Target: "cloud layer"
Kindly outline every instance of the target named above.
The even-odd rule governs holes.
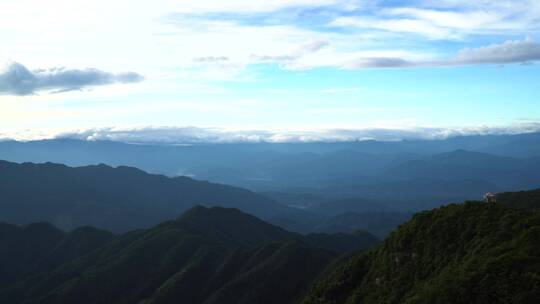
[[[8,65],[3,72],[0,72],[0,94],[22,96],[35,94],[41,91],[52,91],[56,93],[82,89],[88,87],[108,85],[118,83],[130,83],[142,81],[144,77],[134,72],[128,72],[115,74],[106,72],[96,69],[86,69],[82,70],[76,69],[57,68],[30,70],[22,64],[14,62]]]
[[[515,134],[535,132],[540,132],[540,122],[533,121],[504,126],[483,126],[463,128],[447,128],[419,127],[398,129],[392,128],[336,129],[312,130],[231,130],[219,128],[184,127],[149,127],[127,128],[96,128],[59,132],[55,134],[33,134],[22,133],[14,134],[0,133],[0,140],[31,140],[64,138],[95,141],[101,140],[145,144],[172,144],[229,143],[250,143],[265,142],[272,143],[339,142],[369,140],[388,141],[411,140],[429,140],[444,139],[457,136]]]

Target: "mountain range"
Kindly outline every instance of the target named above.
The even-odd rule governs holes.
[[[26,142],[0,142],[0,170],[0,303],[207,303],[296,303],[300,304],[403,303],[540,303],[540,134],[455,137],[444,140],[427,141],[270,144],[207,144],[176,146],[97,141],[57,140]],[[478,201],[485,192],[492,192],[490,202]]]
[[[267,198],[244,189],[201,181],[197,181],[187,177],[179,177],[171,178],[160,175],[149,174],[131,167],[120,167],[114,168],[104,165],[94,165],[74,168],[52,163],[37,164],[27,163],[19,164],[0,161],[0,205],[2,209],[1,220],[17,224],[24,224],[43,221],[50,222],[63,229],[72,229],[79,226],[90,225],[117,232],[123,232],[152,225],[175,216],[196,205],[232,207],[263,217],[270,217],[290,209]]]
[[[241,303],[328,303],[537,303],[540,298],[540,212],[539,190],[526,192],[499,194],[495,203],[475,202],[453,204],[415,214],[412,219],[401,225],[383,242],[378,244],[364,232],[355,233],[366,242],[357,242],[355,247],[342,250],[339,244],[354,243],[351,239],[343,241],[343,235],[301,235],[287,231],[235,209],[196,206],[175,219],[163,222],[151,228],[136,230],[116,236],[98,229],[85,227],[66,233],[49,224],[39,223],[22,227],[6,224],[0,225],[0,253],[6,267],[0,274],[0,302],[5,303]]]
[[[40,164],[27,163],[19,164],[0,160],[0,206],[2,210],[0,221],[23,225],[36,222],[49,222],[62,229],[68,230],[88,225],[118,233],[151,226],[175,216],[197,205],[230,207],[236,208],[293,231],[302,233],[319,232],[352,232],[358,230],[356,226],[341,230],[325,229],[321,224],[331,221],[333,217],[349,210],[339,202],[331,203],[330,210],[335,206],[335,211],[328,211],[328,205],[315,206],[311,209],[301,209],[283,205],[263,195],[240,188],[202,181],[198,181],[188,177],[170,177],[147,173],[135,168],[122,166],[115,168],[103,164],[80,167],[70,167],[59,164],[48,163]],[[381,203],[369,201],[364,204],[357,203],[351,210],[361,213],[365,211],[384,209]],[[394,222],[386,222],[386,218],[380,218],[377,223],[391,230],[396,226]],[[369,231],[381,237],[380,231]]]
[[[486,192],[501,192],[521,189],[528,190],[540,187],[540,133],[512,135],[459,136],[440,140],[408,140],[392,142],[367,141],[322,143],[248,143],[169,145],[126,143],[107,141],[94,141],[63,139],[24,142],[10,141],[0,142],[0,159],[15,162],[54,162],[74,166],[98,165],[102,163],[112,166],[130,166],[155,174],[162,174],[170,177],[183,176],[245,188],[272,198],[282,204],[298,208],[304,208],[339,200],[360,199],[378,201],[398,212],[414,212],[439,206],[447,203],[478,199]]]

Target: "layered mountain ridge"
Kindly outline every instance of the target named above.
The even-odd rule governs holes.
[[[69,249],[64,256],[63,264],[48,268],[37,268],[32,274],[22,271],[4,280],[8,288],[0,288],[0,302],[14,303],[169,303],[179,301],[186,303],[293,303],[300,298],[311,283],[340,252],[352,248],[344,248],[343,244],[358,250],[374,245],[378,240],[367,233],[359,233],[343,240],[344,235],[313,235],[305,237],[279,228],[238,210],[218,207],[210,208],[198,206],[189,210],[175,220],[164,222],[147,230],[138,230],[114,237],[104,243],[96,244],[94,250],[82,255],[69,255]],[[6,225],[1,235],[9,235],[12,229],[29,229],[32,225],[22,228]],[[47,249],[55,259],[59,256],[58,249]],[[56,243],[70,243],[70,236]],[[70,233],[84,234],[87,228]],[[5,259],[17,260],[19,256],[12,256]],[[7,284],[13,278],[15,283]],[[7,247],[11,243],[1,244]],[[35,250],[42,249],[34,245]],[[48,229],[54,228],[47,224]]]

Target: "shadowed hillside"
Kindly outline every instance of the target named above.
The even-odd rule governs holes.
[[[176,219],[162,223],[150,229],[133,231],[116,237],[102,231],[84,228],[66,234],[47,224],[35,224],[23,228],[5,224],[0,227],[0,247],[4,260],[12,261],[2,274],[3,286],[0,290],[0,302],[5,303],[244,303],[318,303],[322,304],[357,303],[537,303],[540,296],[540,212],[506,207],[501,203],[466,202],[419,213],[392,233],[384,242],[366,252],[357,252],[376,244],[377,240],[365,231],[352,234],[312,234],[304,236],[281,229],[236,209],[194,207]],[[539,205],[534,191],[513,194],[509,193],[502,197],[516,196],[515,201],[533,199],[519,204],[535,210]]]
[[[2,263],[0,270],[0,286],[5,286],[13,281],[26,275],[38,272],[49,271],[60,265],[83,255],[103,245],[112,239],[113,235],[105,231],[89,227],[83,227],[75,230],[69,233],[66,233],[51,225],[46,223],[37,223],[22,227],[8,224],[0,223],[0,259]]]
[[[19,280],[8,288],[0,289],[0,302],[9,303],[199,303],[293,303],[299,299],[312,282],[334,258],[339,251],[364,249],[378,241],[371,235],[360,232],[353,236],[341,235],[312,235],[305,237],[289,232],[234,209],[216,208],[207,209],[199,206],[189,210],[177,219],[160,224],[148,230],[138,230],[114,238],[95,250],[74,260],[68,249],[61,255],[58,249],[50,249],[54,261],[63,256],[65,264],[54,269],[44,269],[27,276],[19,275]],[[72,242],[67,236],[60,244]],[[3,235],[9,234],[8,229],[21,229],[10,226]]]
[[[229,186],[198,181],[185,177],[168,178],[164,176],[149,174],[135,168],[125,167],[114,168],[104,165],[71,168],[63,165],[47,163],[43,164],[18,164],[0,161],[0,205],[2,209],[0,220],[11,223],[24,224],[40,221],[46,221],[66,230],[85,225],[89,225],[117,232],[122,232],[138,228],[147,227],[174,216],[196,205],[234,207],[264,218],[273,216],[290,209],[269,199],[246,190]]]

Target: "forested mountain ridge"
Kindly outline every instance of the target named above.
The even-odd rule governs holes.
[[[348,249],[338,246],[345,243],[358,249],[373,245],[377,240],[369,235],[358,235],[355,240],[364,240],[368,243],[339,239],[326,235],[303,236],[283,230],[236,209],[198,207],[189,210],[175,220],[168,221],[146,230],[137,230],[114,238],[87,254],[75,259],[67,259],[63,265],[24,276],[0,289],[0,302],[6,303],[197,303],[293,303],[298,300],[313,281],[337,255],[339,250]]]
[[[347,235],[312,234],[304,236],[284,230],[235,209],[194,207],[175,219],[144,230],[137,230],[115,237],[99,232],[105,239],[94,244],[95,250],[62,255],[60,248],[72,248],[72,237],[47,224],[39,224],[23,227],[0,225],[0,248],[22,248],[17,256],[7,256],[8,260],[18,261],[12,265],[25,265],[19,261],[33,261],[32,265],[50,265],[49,267],[15,268],[4,277],[0,290],[0,303],[176,303],[292,303],[312,304],[385,303],[537,303],[540,298],[540,212],[534,210],[540,205],[536,190],[519,193],[502,193],[500,198],[513,197],[511,208],[505,200],[496,203],[472,202],[451,205],[418,213],[392,233],[387,239],[369,251],[340,256],[338,251],[351,251],[346,245],[355,244],[356,249],[363,249],[375,244],[366,233],[356,233],[364,242],[356,242]],[[24,255],[27,243],[18,233],[28,229],[33,248],[41,248],[48,259]],[[83,232],[88,229],[83,227],[81,235],[95,235]],[[34,262],[43,260],[54,261],[49,263]]]
[[[374,303],[537,303],[540,298],[540,213],[509,208],[497,203],[469,202],[460,205],[453,204],[430,211],[418,213],[408,222],[402,225],[395,231],[377,248],[365,254],[356,255],[330,275],[317,283],[309,292],[302,304]]]

